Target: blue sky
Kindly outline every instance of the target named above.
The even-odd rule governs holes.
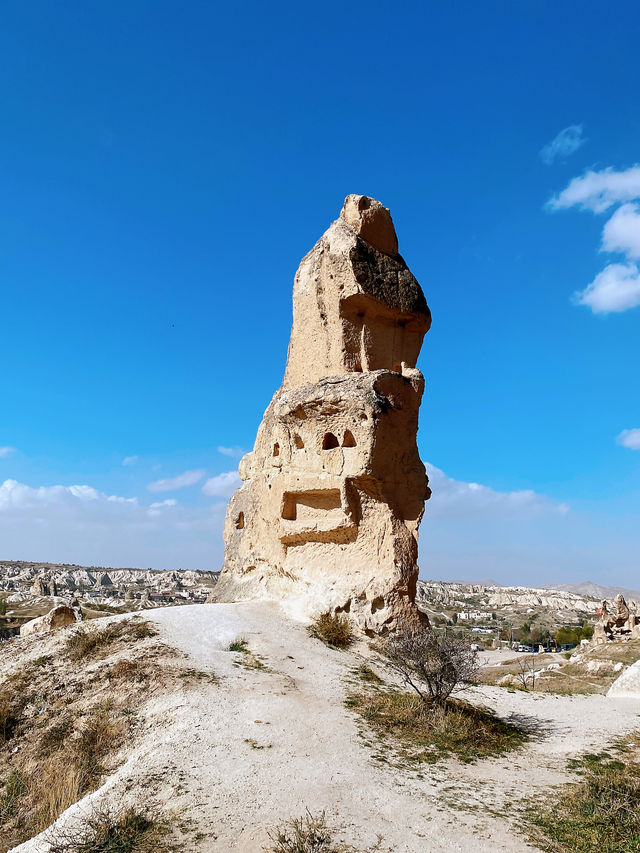
[[[345,195],[354,192],[376,196],[392,210],[403,255],[425,290],[434,318],[419,363],[427,381],[418,442],[435,490],[422,527],[420,562],[424,577],[487,577],[512,583],[591,579],[637,586],[640,506],[639,280],[640,234],[640,122],[637,101],[639,15],[636,3],[532,2],[447,3],[324,3],[321,10],[299,4],[135,2],[49,4],[6,2],[0,44],[2,87],[0,270],[2,333],[0,337],[0,559],[46,559],[112,565],[219,568],[222,520],[240,450],[251,448],[263,410],[282,379],[291,318],[291,287],[297,263],[338,214]]]

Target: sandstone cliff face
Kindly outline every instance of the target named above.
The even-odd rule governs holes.
[[[301,263],[294,282],[293,324],[284,381],[268,408],[258,432],[254,450],[241,461],[239,472],[244,482],[229,502],[225,526],[225,564],[213,596],[223,601],[251,598],[288,599],[309,615],[329,610],[349,612],[361,629],[376,634],[419,619],[414,603],[417,575],[417,533],[428,491],[426,474],[417,449],[418,411],[424,388],[423,376],[415,367],[422,340],[430,324],[430,314],[422,290],[397,251],[397,240],[389,211],[378,202],[363,196],[349,196],[340,215]]]

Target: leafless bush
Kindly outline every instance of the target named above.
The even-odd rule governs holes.
[[[402,677],[404,683],[414,689],[423,701],[443,704],[454,690],[465,683],[472,683],[476,681],[479,667],[477,652],[471,648],[468,642],[456,635],[439,633],[430,629],[416,631],[398,631],[380,645],[380,650],[388,667]]]
[[[517,668],[515,675],[523,690],[527,691],[530,685],[532,690],[535,690],[536,672],[535,663],[532,658],[530,661],[525,658],[518,658],[516,662]]]

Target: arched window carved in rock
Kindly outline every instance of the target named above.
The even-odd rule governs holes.
[[[294,437],[294,445],[296,449],[300,449],[304,448],[304,443],[300,436],[297,433]]]
[[[355,447],[357,444],[355,439],[352,433],[349,429],[346,429],[344,435],[342,445],[344,447]]]
[[[339,442],[336,436],[333,433],[329,432],[324,435],[322,449],[325,450],[331,449],[339,447]]]
[[[279,443],[275,442],[273,449],[273,457],[275,457],[279,456],[280,450]]]

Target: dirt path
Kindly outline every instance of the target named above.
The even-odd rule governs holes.
[[[359,662],[358,653],[331,651],[308,636],[303,626],[288,621],[274,604],[227,604],[166,608],[144,614],[158,625],[163,640],[190,656],[194,668],[217,673],[220,684],[206,683],[150,701],[134,752],[101,789],[68,810],[60,820],[73,821],[97,801],[151,803],[179,812],[181,820],[192,820],[194,843],[184,849],[221,853],[259,853],[268,842],[268,830],[292,816],[325,811],[328,822],[340,830],[339,837],[360,851],[396,851],[400,853],[483,853],[532,851],[512,829],[507,816],[513,801],[563,779],[566,756],[600,747],[613,736],[638,726],[637,703],[598,696],[560,697],[509,692],[498,688],[474,688],[471,698],[495,708],[503,717],[519,717],[537,733],[532,743],[515,755],[466,766],[452,761],[412,771],[377,763],[359,735],[356,719],[343,705],[351,668]],[[226,651],[231,641],[242,637],[261,658],[266,670],[237,666],[241,656]],[[13,849],[22,853],[47,852],[46,834]]]

